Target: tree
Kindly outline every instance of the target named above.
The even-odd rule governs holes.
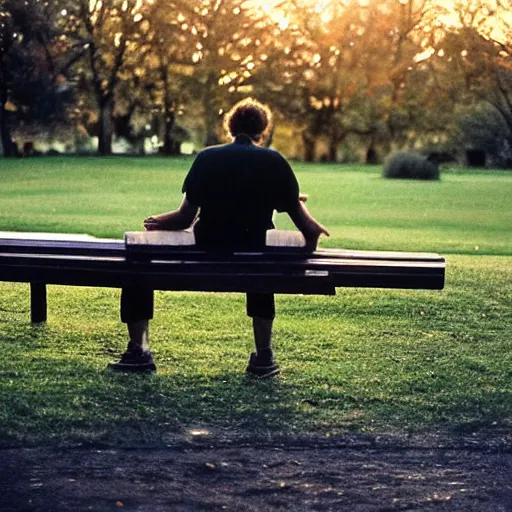
[[[231,106],[233,94],[241,90],[250,83],[254,70],[260,60],[260,56],[265,53],[263,41],[267,34],[267,25],[269,21],[256,10],[245,0],[195,0],[192,4],[195,15],[187,25],[193,35],[197,34],[198,38],[192,57],[194,65],[191,86],[194,95],[201,103],[204,125],[204,145],[216,144],[219,140],[217,129],[222,111]]]
[[[27,1],[22,4],[13,0],[3,0],[0,4],[0,121],[1,143],[5,157],[14,156],[16,152],[12,137],[14,128],[20,129],[34,124],[48,126],[65,121],[67,106],[71,99],[71,92],[61,74],[61,68],[57,65],[58,45],[53,20],[53,12],[48,4],[35,0]]]
[[[287,22],[281,30],[268,60],[268,70],[261,82],[267,94],[300,128],[307,160],[315,159],[315,142],[322,137],[328,141],[327,160],[336,161],[340,144],[351,135],[367,138],[372,151],[379,138],[396,139],[409,130],[414,119],[407,103],[410,79],[419,66],[415,58],[422,50],[424,29],[430,16],[427,0],[385,0],[381,2],[335,1],[313,3],[296,0],[286,6],[285,15]]]
[[[1,152],[8,157],[13,156],[14,150],[11,135],[9,118],[11,110],[9,100],[10,87],[9,64],[11,48],[15,42],[13,22],[9,4],[2,0],[0,7],[0,136]]]
[[[475,106],[459,116],[457,125],[458,131],[456,141],[469,150],[476,150],[483,151],[489,158],[490,166],[512,168],[512,132],[510,127],[496,109],[492,108],[487,104],[483,103]]]
[[[112,153],[113,122],[117,98],[117,89],[127,69],[127,61],[142,57],[144,50],[144,36],[148,29],[153,3],[136,0],[80,0],[76,2],[67,2],[63,23],[70,46],[80,47],[82,51],[78,55],[84,59],[78,60],[75,68],[76,80],[81,85],[84,93],[93,95],[97,111],[98,152],[103,156]]]
[[[489,1],[481,1],[470,5],[458,4],[457,9],[459,24],[448,28],[440,49],[432,60],[438,83],[463,109],[460,115],[459,127],[464,133],[458,138],[470,145],[479,144],[491,154],[497,164],[504,165],[511,158],[512,138],[512,22],[509,15],[512,4],[509,0]],[[485,137],[482,129],[477,129],[478,122],[485,121],[484,126],[488,127],[488,133]],[[500,131],[500,136],[495,138],[496,130]]]
[[[156,3],[152,18],[151,27],[147,37],[148,51],[145,56],[143,77],[146,85],[146,97],[151,103],[151,110],[153,114],[153,121],[156,125],[156,130],[162,140],[161,153],[170,155],[179,153],[181,143],[185,134],[184,130],[177,127],[176,122],[178,116],[183,114],[185,109],[194,99],[191,89],[192,76],[194,72],[194,56],[197,52],[198,34],[193,28],[197,14],[193,7],[187,2],[173,3],[173,8],[169,9],[169,2],[161,1]]]
[[[258,85],[272,104],[299,127],[306,161],[315,160],[316,139],[325,136],[329,139],[329,160],[336,160],[339,143],[353,130],[357,130],[356,121],[347,126],[348,113],[359,100],[364,86],[362,81],[360,64],[364,54],[354,47],[354,37],[361,26],[361,8],[352,9],[353,5],[332,2],[330,9],[320,10],[318,5],[300,2],[283,6],[283,15],[274,28],[274,37],[265,66],[265,71],[260,73]]]

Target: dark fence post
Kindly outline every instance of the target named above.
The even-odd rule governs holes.
[[[46,285],[45,283],[31,282],[30,287],[31,318],[31,323],[39,323],[46,322],[47,318],[47,296]]]

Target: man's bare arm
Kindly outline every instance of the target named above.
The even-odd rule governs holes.
[[[314,251],[317,246],[318,240],[321,234],[328,236],[330,235],[326,228],[313,218],[305,206],[305,200],[301,197],[293,209],[287,212],[295,225],[302,233],[306,240],[306,250],[310,251]]]
[[[185,196],[178,209],[173,211],[157,215],[150,216],[144,220],[144,228],[149,231],[154,230],[166,230],[173,231],[186,229],[192,225],[197,215],[198,207],[189,202]]]

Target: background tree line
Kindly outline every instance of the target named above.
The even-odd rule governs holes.
[[[511,166],[512,157],[512,0],[478,0],[455,3],[448,9],[442,0],[274,0],[274,4],[249,0],[0,0],[0,112],[1,150],[6,157],[16,153],[15,139],[65,138],[98,138],[98,153],[110,155],[114,135],[123,137],[142,152],[145,137],[154,137],[164,154],[178,154],[181,142],[189,135],[199,146],[219,143],[219,123],[223,112],[241,97],[252,95],[270,104],[279,119],[274,141],[285,153],[308,160],[359,157],[374,162],[393,149],[422,148],[449,152],[462,148],[486,151],[494,165]]]

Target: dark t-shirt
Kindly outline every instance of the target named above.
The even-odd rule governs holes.
[[[279,152],[254,145],[246,135],[239,135],[233,143],[207,148],[198,154],[183,184],[183,190],[189,202],[199,207],[199,219],[194,228],[198,245],[211,250],[252,250],[264,247],[266,230],[273,228],[272,217],[274,211],[289,211],[298,201],[299,187],[295,176],[289,164]]]

